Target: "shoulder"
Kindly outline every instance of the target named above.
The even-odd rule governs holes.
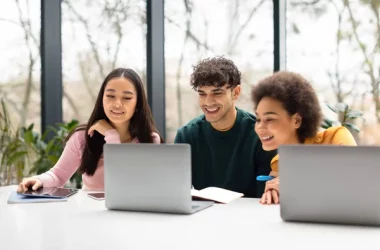
[[[239,108],[237,108],[237,111],[239,115],[240,113],[242,120],[253,122],[256,122],[256,117],[255,115],[251,113],[246,111]]]
[[[205,116],[203,115],[201,115],[193,119],[183,126],[178,129],[177,132],[178,133],[185,134],[192,133],[205,125],[206,125],[207,121],[205,120]]]
[[[254,140],[255,144],[260,144],[260,148],[261,146],[258,136],[255,130],[255,127],[256,119],[255,115],[244,110],[240,109],[237,108],[237,116],[235,124],[235,126],[237,129],[238,133],[242,136],[246,137],[246,139],[250,139]]]
[[[242,125],[246,125],[250,126],[255,124],[256,122],[256,116],[253,114],[244,110],[237,108],[237,115],[239,120]]]
[[[325,130],[320,132],[317,134],[317,138],[321,138],[319,139],[323,141],[328,141],[333,139],[335,137],[344,137],[351,136],[351,134],[349,130],[346,127],[342,126],[338,126],[334,127],[331,127]]]
[[[309,142],[314,143],[324,144],[343,145],[356,145],[355,139],[354,139],[352,134],[351,133],[346,127],[342,126],[335,126],[327,129],[323,131],[317,133],[317,134],[313,139],[312,137],[311,142],[309,138]]]
[[[337,132],[350,133],[348,129],[346,127],[342,126],[336,126],[328,128],[323,131],[319,132],[320,135],[321,133],[324,137],[331,136],[337,133]]]
[[[66,147],[72,148],[74,150],[78,150],[83,149],[86,143],[86,131],[84,130],[76,130],[67,141],[66,143]]]
[[[200,137],[198,136],[202,133],[201,131],[206,128],[207,124],[207,122],[204,115],[201,115],[197,117],[188,122],[187,124],[183,126],[178,129],[174,140],[174,143],[189,143],[195,138]]]

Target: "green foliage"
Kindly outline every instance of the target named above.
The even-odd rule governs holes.
[[[65,139],[70,132],[78,126],[79,122],[75,119],[68,123],[60,123],[53,127],[49,127],[47,131],[42,135],[33,131],[33,123],[27,127],[23,127],[19,129],[13,130],[7,109],[5,103],[1,100],[0,121],[0,181],[2,174],[5,181],[3,184],[7,185],[11,184],[12,179],[16,178],[18,183],[23,179],[25,170],[29,169],[27,175],[41,174],[47,171],[55,165],[62,153],[65,145]],[[80,173],[75,173],[70,180],[74,183],[77,188],[81,187],[82,180]],[[48,140],[48,135],[50,136]]]
[[[77,120],[73,120],[68,123],[60,123],[55,126],[57,127],[49,127],[48,129],[41,137],[30,129],[29,128],[25,130],[25,137],[28,138],[29,145],[31,145],[37,153],[38,157],[29,172],[29,175],[34,174],[32,173],[40,174],[45,172],[55,165],[62,153],[65,145],[65,140],[68,134],[80,124]],[[71,177],[70,181],[74,182],[77,188],[80,188],[82,179],[80,173],[76,173]],[[46,139],[48,135],[52,135],[52,138],[48,140]]]
[[[1,100],[0,119],[0,178],[2,174],[2,176],[5,180],[3,184],[8,185],[11,183],[12,179],[16,178],[18,182],[21,181],[25,167],[28,164],[30,151],[29,148],[23,140],[20,134],[20,130],[14,130],[11,125],[10,117],[5,104],[3,100]]]
[[[338,117],[338,121],[334,121],[330,119],[326,118],[323,121],[321,127],[326,129],[333,126],[341,125],[345,127],[351,131],[352,132],[356,132],[356,133],[360,132],[360,129],[352,122],[361,117],[363,116],[363,112],[358,110],[354,110],[350,109],[348,105],[344,103],[338,103],[334,106],[330,106],[332,105],[327,104],[327,107],[335,113],[336,113]]]

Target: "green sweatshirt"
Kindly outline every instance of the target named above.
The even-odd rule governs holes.
[[[264,192],[265,182],[256,181],[256,176],[261,175],[267,175],[271,172],[270,163],[271,159],[276,155],[276,151],[272,151],[268,152],[263,150],[260,140],[254,130],[254,127],[256,119],[254,115],[237,108],[237,117],[234,125],[230,130],[222,132],[213,128],[210,123],[206,121],[204,115],[197,117],[181,128],[177,132],[175,143],[185,143],[191,145],[192,157],[192,183],[195,189],[199,190],[208,187],[218,187],[238,192],[244,193],[246,197],[250,197],[259,198]]]

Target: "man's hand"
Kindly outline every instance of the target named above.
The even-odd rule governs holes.
[[[88,131],[88,134],[91,138],[93,135],[95,130],[104,136],[106,131],[113,129],[113,127],[105,120],[100,120],[96,122],[92,125]]]

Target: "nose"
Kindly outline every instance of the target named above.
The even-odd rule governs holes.
[[[117,98],[116,97],[114,104],[115,107],[120,108],[122,105],[121,100]]]
[[[207,106],[211,106],[215,103],[215,99],[211,96],[213,95],[207,95],[205,99],[205,105]]]
[[[261,122],[257,122],[256,120],[255,126],[255,130],[258,131],[261,129],[262,129],[266,126],[265,125],[261,120]]]

